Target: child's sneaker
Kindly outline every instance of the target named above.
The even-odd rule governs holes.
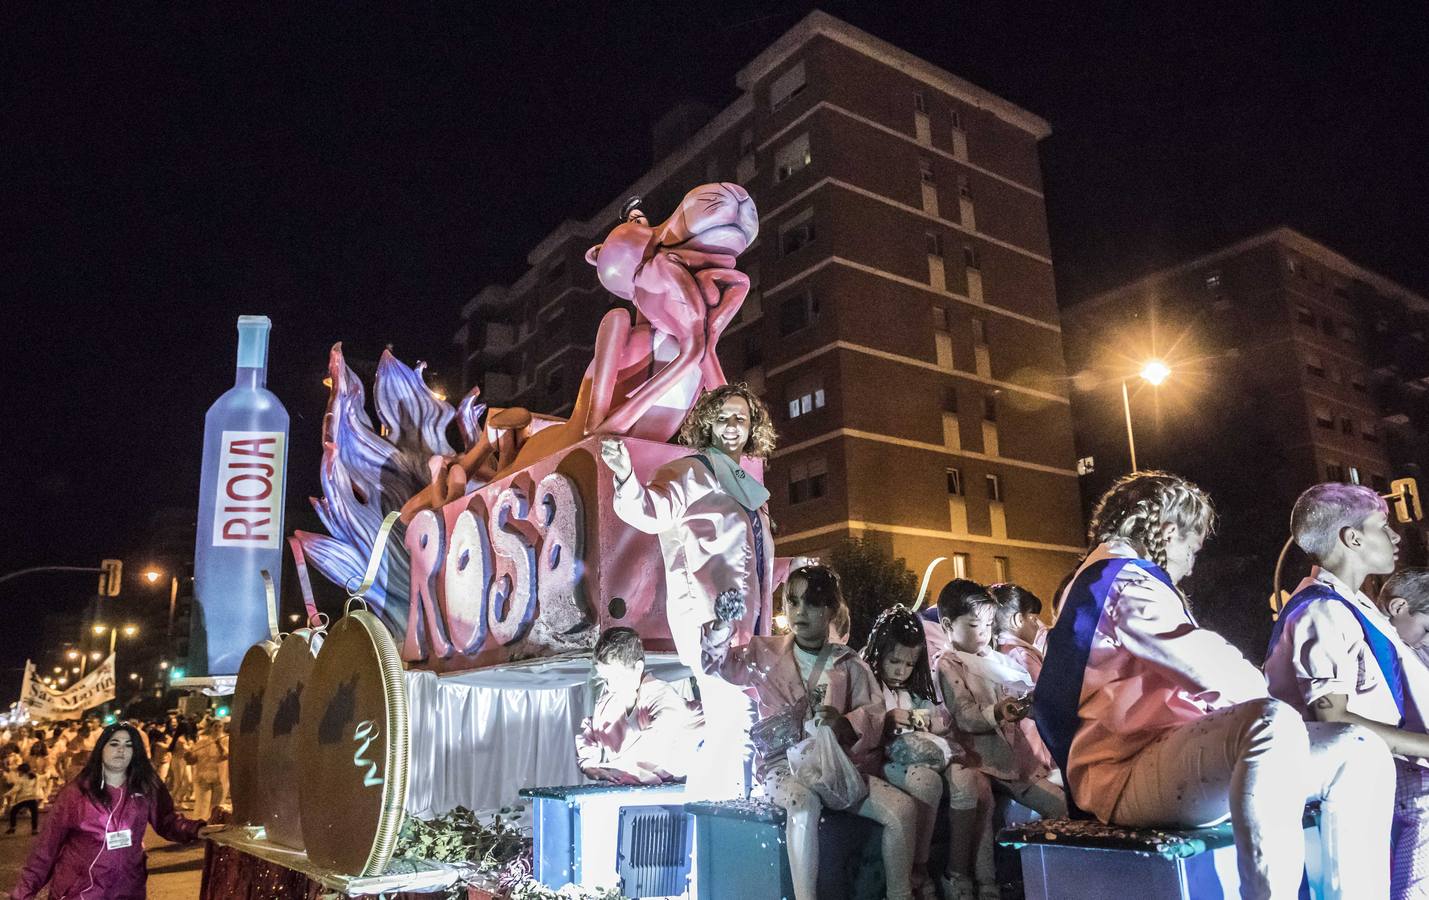
[[[971,876],[961,873],[947,873],[940,877],[940,884],[944,900],[977,900],[977,887]]]

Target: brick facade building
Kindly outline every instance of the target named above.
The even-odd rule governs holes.
[[[739,260],[754,289],[718,348],[725,372],[759,390],[774,411],[781,442],[767,475],[780,554],[818,553],[849,534],[879,540],[918,571],[936,555],[950,558],[939,578],[958,573],[986,582],[1014,578],[1047,596],[1076,560],[1083,543],[1069,401],[1041,183],[1038,142],[1050,132],[1046,122],[975,86],[823,13],[809,15],[738,73],[739,98],[693,131],[699,108],[683,106],[656,126],[657,165],[588,221],[563,223],[527,256],[530,270],[512,285],[484,287],[463,309],[466,383],[480,383],[489,402],[568,414],[609,299],[581,257],[615,222],[624,199],[640,194],[653,220],[664,217],[690,186],[725,179],[745,185],[760,208],[760,238]]]

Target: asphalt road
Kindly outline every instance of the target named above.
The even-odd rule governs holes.
[[[199,895],[203,858],[204,841],[184,846],[173,845],[159,837],[150,829],[145,838],[145,845],[148,850],[148,900],[196,900]],[[7,896],[15,885],[33,839],[29,833],[28,816],[22,816],[16,834],[6,835],[0,828],[0,887],[0,896]]]

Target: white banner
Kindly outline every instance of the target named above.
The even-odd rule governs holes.
[[[36,675],[33,663],[27,660],[22,687],[20,704],[35,720],[71,719],[80,717],[84,711],[115,698],[115,656],[111,654],[93,670],[67,689],[58,691],[44,684]]]

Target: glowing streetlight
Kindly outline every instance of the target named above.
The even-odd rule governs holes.
[[[80,658],[80,652],[75,649],[71,649],[67,651],[66,658],[72,661]]]
[[[122,632],[125,637],[133,638],[138,632],[138,627],[131,624],[123,626]]]
[[[1163,361],[1159,359],[1151,359],[1144,364],[1139,374],[1142,379],[1153,386],[1159,386],[1171,375],[1171,368]]]
[[[97,650],[90,653],[90,658],[95,661],[97,661],[101,659],[103,655],[100,651]]]
[[[1162,360],[1153,358],[1145,362],[1138,373],[1143,380],[1155,388],[1165,382],[1171,373],[1170,367]],[[1121,387],[1131,466],[1133,472],[1138,470],[1129,398],[1128,379],[1123,379]]]
[[[59,666],[55,666],[53,670],[56,675],[63,673],[63,667]]]
[[[98,623],[93,626],[93,632],[96,636],[104,634],[109,626],[101,623]]]
[[[155,569],[149,569],[142,573],[142,577],[146,579],[150,585],[156,584],[162,576],[162,572]]]
[[[62,687],[68,685],[68,677],[62,675],[58,680],[58,684]]]
[[[161,660],[158,667],[162,670],[168,669],[170,664],[167,660]]]

